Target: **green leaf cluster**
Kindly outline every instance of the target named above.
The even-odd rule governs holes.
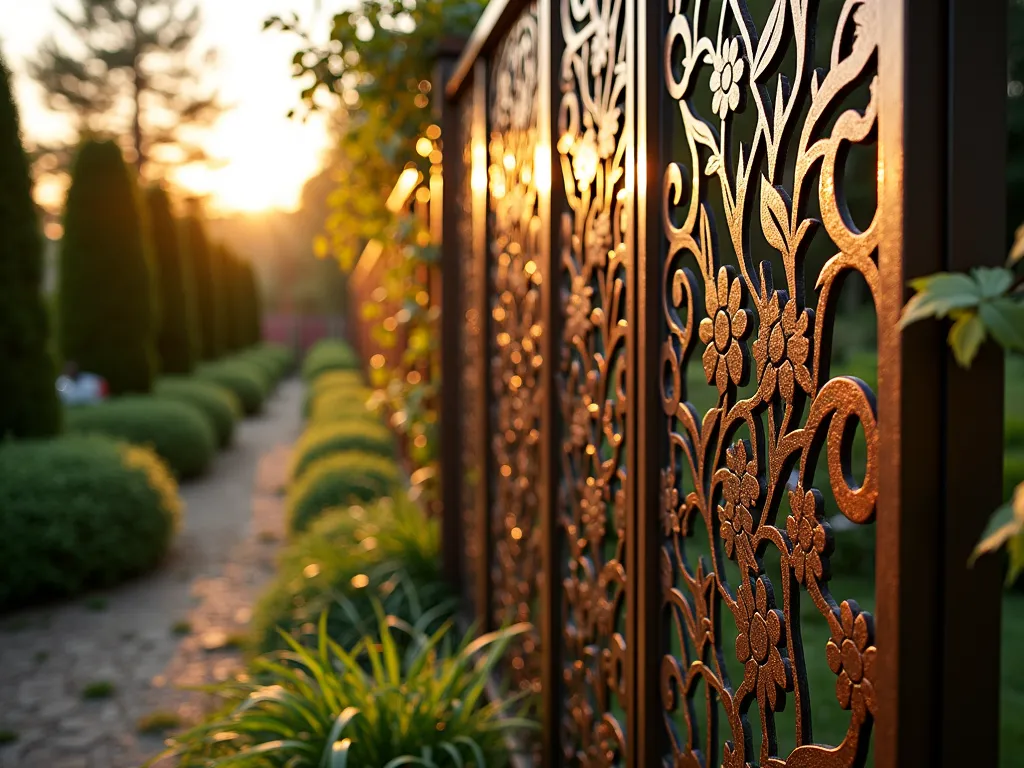
[[[433,101],[444,96],[432,90],[433,67],[442,43],[468,38],[485,4],[484,0],[359,0],[352,9],[333,16],[329,44],[316,46],[297,18],[271,17],[264,26],[298,35],[301,46],[292,59],[294,76],[306,84],[301,95],[307,109],[316,109],[326,101],[338,115],[339,153],[344,165],[343,181],[329,197],[330,212],[326,227],[328,244],[345,270],[352,268],[364,244],[384,231],[390,216],[383,203],[403,169],[413,157],[424,174],[428,169],[428,160],[415,155],[415,143],[434,122]]]
[[[1020,294],[1012,291],[1014,275],[1010,267],[978,267],[967,273],[940,273],[911,281],[910,285],[916,292],[904,309],[900,323],[901,329],[924,318],[949,318],[953,320],[948,337],[949,345],[961,367],[968,367],[989,335],[1006,350],[1024,351],[1024,303]]]

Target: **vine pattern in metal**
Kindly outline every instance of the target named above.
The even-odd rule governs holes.
[[[470,91],[461,98],[458,107],[458,136],[453,142],[453,151],[461,151],[461,180],[455,191],[455,208],[458,213],[457,237],[461,254],[460,265],[463,316],[461,342],[461,393],[465,406],[459,411],[460,427],[463,436],[460,479],[463,532],[463,561],[464,589],[470,605],[477,605],[478,580],[477,575],[484,566],[480,547],[479,488],[484,476],[479,448],[482,428],[475,404],[480,403],[484,360],[481,354],[484,324],[480,309],[482,302],[481,264],[475,249],[473,233],[473,190],[472,186],[473,154],[472,130],[474,115],[474,92]]]
[[[812,486],[819,453],[826,452],[829,483],[839,512],[857,525],[873,521],[878,490],[878,435],[874,395],[861,380],[829,374],[831,332],[841,280],[859,272],[878,303],[878,210],[865,230],[854,225],[843,196],[842,182],[849,146],[875,141],[878,44],[883,3],[878,0],[846,0],[832,34],[828,69],[814,69],[816,1],[774,0],[762,29],[755,28],[745,0],[722,2],[717,13],[681,0],[670,0],[665,42],[665,84],[684,131],[684,160],[664,169],[662,213],[668,246],[663,274],[663,313],[667,331],[660,375],[669,446],[660,501],[664,538],[660,564],[665,614],[673,640],[661,661],[661,692],[673,766],[863,766],[876,711],[874,623],[869,613],[829,592],[833,534],[824,516],[822,492]],[[804,654],[824,655],[835,676],[838,704],[850,713],[844,740],[832,747],[814,744]],[[686,400],[686,371],[693,356],[699,356],[708,385],[717,389],[717,405],[702,415]],[[802,646],[800,597],[808,598],[830,627],[831,639],[822,648]],[[778,756],[775,716],[787,703],[795,709],[795,752]],[[803,257],[813,237],[830,240],[834,255],[805,283]],[[759,233],[780,254],[785,274],[774,280],[769,262],[755,263],[749,243]],[[858,423],[867,444],[866,474],[859,483],[851,478],[851,442]],[[694,531],[701,518],[709,557],[695,557]],[[725,221],[713,220],[710,187],[720,190]],[[752,130],[736,137],[738,111],[755,114]],[[731,680],[724,660],[733,653],[742,665],[742,676]],[[780,573],[766,572],[765,553],[777,550]],[[734,618],[738,636],[723,638],[723,616]],[[726,559],[739,566],[738,584],[727,581]],[[695,104],[710,98],[711,114],[699,115]],[[753,374],[757,391],[739,396]],[[816,191],[820,221],[808,211]],[[735,264],[723,264],[728,246],[737,256]],[[864,98],[853,109],[846,104],[851,95]],[[790,513],[778,520],[784,496]],[[760,749],[755,752],[753,731],[760,730]],[[756,701],[758,718],[747,716]]]
[[[624,0],[560,0],[560,27],[564,45],[559,78],[558,151],[569,211],[562,216],[560,294],[564,320],[559,367],[563,443],[559,522],[565,543],[561,563],[563,590],[563,680],[565,688],[562,742],[566,764],[617,766],[626,762],[627,661],[626,657],[627,529],[626,439],[629,410],[627,396],[627,357],[630,347],[627,302],[632,206],[631,192],[626,186],[626,155],[632,143],[632,47],[626,17],[629,6]]]
[[[538,137],[538,25],[536,9],[533,5],[518,18],[500,44],[493,62],[489,113],[488,179],[491,226],[491,382],[493,398],[493,505],[491,527],[494,550],[492,574],[494,619],[497,625],[514,622],[535,622],[536,602],[542,579],[542,529],[539,518],[542,372],[541,337],[545,330],[541,315],[540,239],[542,235],[533,163]],[[539,690],[540,653],[538,636],[533,632],[510,649],[511,677],[520,688]]]

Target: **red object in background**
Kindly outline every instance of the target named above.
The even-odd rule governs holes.
[[[325,338],[340,338],[345,336],[346,325],[344,317],[340,315],[297,315],[286,313],[277,313],[264,316],[262,327],[264,340],[285,345],[301,354],[318,341]]]

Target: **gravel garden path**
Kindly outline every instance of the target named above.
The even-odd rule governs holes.
[[[273,573],[273,560],[284,532],[282,489],[290,446],[301,430],[302,383],[294,379],[285,381],[267,402],[263,416],[240,422],[233,447],[222,454],[207,477],[181,487],[186,506],[184,524],[167,562],[157,572],[125,585],[62,604],[31,609],[0,619],[0,768],[134,768],[161,750],[166,731],[193,722],[210,702],[208,695],[179,689],[226,679],[240,667],[242,641],[256,596]]]

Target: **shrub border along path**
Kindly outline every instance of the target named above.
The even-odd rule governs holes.
[[[0,768],[134,768],[161,749],[165,734],[139,734],[139,718],[168,711],[193,719],[207,702],[202,694],[178,691],[175,686],[215,681],[234,673],[241,661],[241,649],[236,645],[239,630],[248,622],[250,606],[272,574],[274,554],[284,530],[283,500],[270,494],[275,466],[283,481],[289,458],[279,450],[255,472],[260,456],[298,437],[303,386],[295,380],[284,383],[261,419],[240,423],[235,448],[220,458],[216,472],[201,481],[183,486],[184,527],[165,566],[147,578],[70,602],[0,617],[0,730],[17,735],[14,742],[0,746]],[[110,683],[110,696],[84,699],[85,689],[101,690],[97,683]],[[254,479],[261,481],[253,494]]]

